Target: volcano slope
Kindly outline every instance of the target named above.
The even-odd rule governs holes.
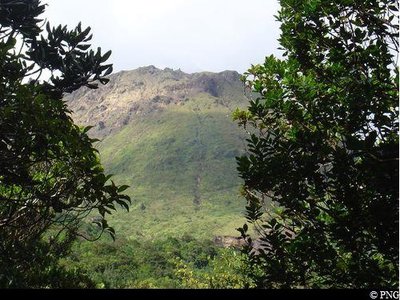
[[[130,71],[124,71],[110,75],[110,83],[95,90],[81,89],[66,97],[69,107],[73,112],[73,118],[77,124],[86,126],[93,125],[88,134],[100,140],[96,145],[100,153],[101,160],[107,172],[114,174],[114,180],[120,184],[130,185],[128,192],[133,200],[129,213],[120,210],[112,215],[109,222],[116,229],[117,234],[129,239],[145,238],[154,239],[166,236],[178,237],[187,234],[200,238],[211,238],[217,235],[237,235],[235,228],[244,223],[242,212],[245,201],[239,194],[240,180],[237,174],[235,156],[241,155],[245,148],[245,138],[241,129],[232,121],[231,114],[235,108],[246,106],[248,102],[239,74],[234,71],[226,71],[219,73],[206,72],[189,74],[167,68],[163,70],[149,66]]]

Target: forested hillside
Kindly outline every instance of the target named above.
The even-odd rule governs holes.
[[[76,123],[85,126],[94,125],[88,134],[101,140],[96,145],[100,152],[101,159],[107,171],[113,174],[118,181],[132,187],[126,191],[132,196],[133,202],[128,213],[123,212],[113,214],[112,221],[118,230],[118,235],[129,238],[139,238],[151,239],[165,235],[172,236],[193,235],[197,237],[201,236],[210,240],[216,235],[230,234],[237,235],[235,228],[243,223],[242,214],[244,201],[239,194],[240,181],[237,175],[235,157],[243,153],[245,136],[232,120],[231,115],[235,108],[244,106],[247,102],[240,76],[237,72],[229,71],[218,73],[203,73],[187,74],[179,70],[166,69],[162,70],[149,66],[130,71],[124,71],[110,76],[110,82],[96,90],[81,89],[66,97]]]

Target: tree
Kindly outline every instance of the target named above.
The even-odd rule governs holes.
[[[252,66],[242,79],[255,95],[246,111],[237,110],[233,116],[249,133],[247,155],[237,158],[239,175],[244,179],[243,192],[247,199],[246,218],[258,234],[255,240],[250,237],[247,224],[238,229],[249,244],[245,250],[254,265],[263,266],[263,275],[257,278],[259,287],[281,287],[398,288],[399,233],[398,222],[398,118],[399,80],[396,62],[398,54],[398,2],[393,0],[372,1],[360,0],[340,0],[336,1],[316,0],[280,0],[281,7],[277,19],[281,24],[280,43],[284,52],[284,58],[267,57],[264,64]]]
[[[69,31],[66,26],[51,27],[49,23],[39,19],[45,8],[38,0],[0,0],[0,254],[0,286],[33,287],[52,286],[51,279],[48,275],[55,270],[52,266],[56,263],[59,255],[64,255],[74,237],[85,234],[78,230],[80,221],[97,212],[99,216],[92,219],[100,226],[100,234],[105,230],[114,235],[114,231],[107,223],[105,216],[119,205],[128,209],[129,197],[122,193],[128,186],[116,186],[104,172],[93,144],[96,140],[89,138],[87,132],[90,128],[81,128],[74,124],[66,104],[62,99],[64,95],[84,86],[97,88],[96,80],[105,85],[109,80],[105,77],[112,72],[112,65],[105,63],[112,51],[102,54],[99,47],[96,52],[90,49],[90,26],[82,31],[81,24]],[[46,81],[41,74],[50,74]]]

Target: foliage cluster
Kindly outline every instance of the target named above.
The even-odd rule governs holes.
[[[248,155],[238,158],[238,170],[244,181],[243,192],[247,199],[246,216],[259,232],[255,240],[249,236],[246,225],[239,229],[248,242],[247,252],[253,264],[263,267],[263,275],[257,278],[259,287],[283,287],[398,288],[399,239],[398,158],[398,120],[399,80],[396,59],[398,55],[398,2],[393,0],[371,1],[280,0],[281,9],[277,18],[281,23],[280,43],[285,52],[283,61],[270,55],[262,65],[254,65],[244,76],[245,85],[258,95],[250,104],[247,111],[235,111],[235,117],[250,133],[248,140]],[[265,210],[265,201],[273,201],[276,210]]]
[[[41,277],[45,270],[53,268],[58,256],[66,252],[66,247],[78,232],[79,221],[95,210],[100,214],[94,221],[104,230],[114,233],[104,217],[119,205],[126,207],[131,199],[122,193],[128,186],[116,186],[104,172],[93,144],[94,140],[87,136],[88,128],[80,128],[73,123],[66,105],[61,97],[83,86],[96,88],[96,80],[104,84],[109,80],[104,77],[112,72],[112,66],[105,63],[112,51],[102,54],[101,49],[90,50],[90,28],[82,29],[80,23],[74,30],[68,30],[66,26],[51,27],[49,23],[38,19],[46,7],[37,0],[10,0],[0,2],[0,254],[0,286],[38,287],[56,284],[50,277]],[[41,75],[47,72],[51,78],[45,80]],[[49,228],[58,230],[53,234],[49,233]]]
[[[245,259],[238,250],[217,248],[213,243],[207,240],[200,240],[188,235],[184,235],[179,238],[168,237],[156,240],[128,240],[124,238],[117,238],[115,242],[104,239],[95,243],[81,242],[75,244],[70,255],[62,260],[61,264],[66,267],[69,272],[79,272],[89,278],[97,288],[238,288],[251,287],[253,283],[247,274],[249,271]]]

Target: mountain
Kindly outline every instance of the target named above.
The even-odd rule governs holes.
[[[110,75],[110,83],[95,90],[83,88],[66,97],[69,107],[73,112],[73,118],[77,124],[94,126],[88,134],[101,140],[97,145],[100,152],[102,162],[107,172],[115,174],[114,179],[119,184],[127,184],[132,187],[127,191],[134,199],[129,213],[119,211],[110,218],[110,223],[116,228],[117,233],[129,238],[148,238],[153,239],[164,236],[181,236],[185,234],[211,238],[216,235],[237,235],[235,228],[244,223],[242,212],[246,201],[239,195],[240,181],[236,169],[235,156],[242,154],[245,148],[243,131],[232,121],[231,114],[235,108],[246,106],[248,102],[239,74],[233,70],[216,73],[205,72],[189,74],[167,68],[163,70],[149,66],[130,71],[124,71]]]

